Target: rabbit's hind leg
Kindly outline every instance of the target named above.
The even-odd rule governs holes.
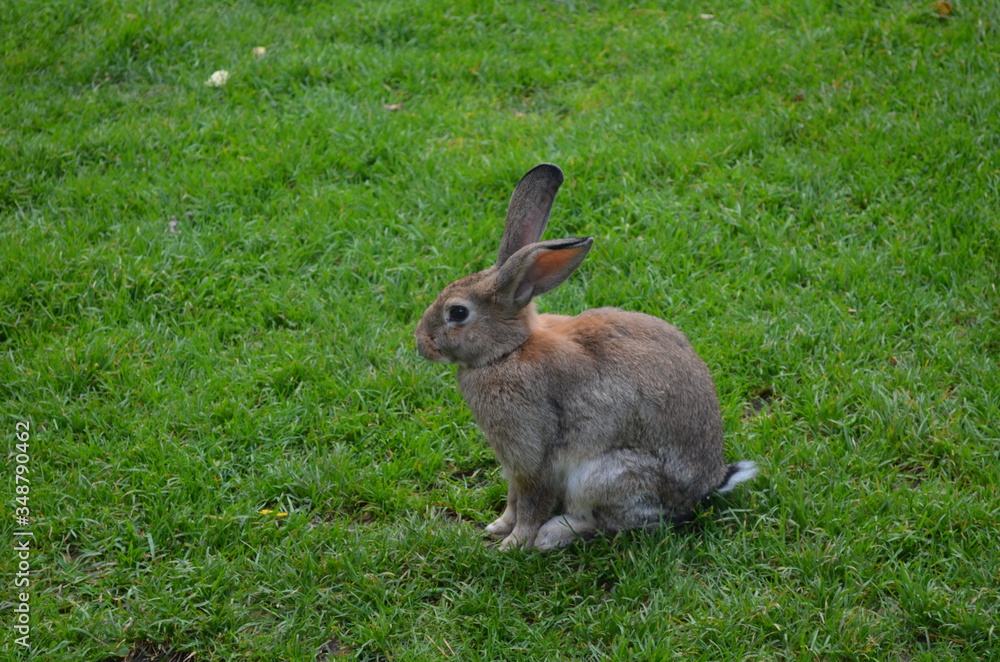
[[[592,536],[596,530],[594,521],[592,516],[588,517],[568,513],[556,516],[547,521],[540,529],[534,543],[537,548],[544,551],[571,545],[578,539],[586,539]]]
[[[567,498],[567,513],[575,513],[574,502],[585,504],[596,529],[609,533],[629,529],[656,526],[669,513],[665,512],[664,493],[672,491],[667,488],[662,462],[652,454],[633,449],[619,449],[605,454],[592,462],[588,472],[574,487],[573,498]]]
[[[551,518],[540,530],[535,542],[536,548],[547,549],[568,546],[578,539],[587,539],[599,530],[612,533],[620,530],[653,526],[659,523],[664,514],[661,492],[663,479],[662,464],[652,455],[631,449],[617,449],[580,465],[567,476],[564,514]]]

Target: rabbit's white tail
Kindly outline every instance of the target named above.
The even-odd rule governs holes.
[[[751,461],[744,460],[729,465],[726,476],[722,483],[716,490],[721,493],[732,491],[738,484],[755,478],[759,472],[758,468],[755,463]]]

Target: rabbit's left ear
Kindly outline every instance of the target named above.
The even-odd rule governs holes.
[[[581,239],[570,239],[552,240],[530,244],[519,250],[507,260],[497,275],[497,301],[509,310],[519,310],[528,304],[532,298],[553,290],[568,278],[582,263],[593,243],[592,237]]]
[[[505,229],[498,254],[496,266],[501,267],[515,253],[522,248],[540,240],[547,226],[552,205],[557,192],[564,180],[563,172],[553,164],[543,163],[530,170],[518,183],[511,197],[505,223]]]

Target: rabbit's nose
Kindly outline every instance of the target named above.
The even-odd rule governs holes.
[[[418,329],[415,335],[418,353],[424,358],[433,362],[447,362],[431,339],[430,335]]]

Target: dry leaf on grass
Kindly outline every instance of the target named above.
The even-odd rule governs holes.
[[[937,14],[943,17],[948,17],[954,12],[954,4],[945,0],[939,0],[932,5]]]

